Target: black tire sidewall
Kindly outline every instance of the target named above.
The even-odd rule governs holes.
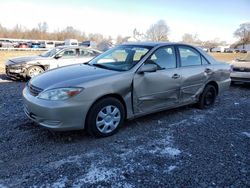
[[[204,109],[208,108],[214,105],[216,98],[216,94],[217,96],[216,92],[216,88],[212,85],[207,85],[204,89],[200,97],[200,99],[198,105],[199,108]],[[214,92],[214,98],[212,103],[208,105],[206,105],[206,97],[207,93],[211,90],[214,90],[211,92]]]
[[[89,134],[96,137],[105,137],[110,136],[116,133],[121,125],[123,124],[125,117],[125,112],[123,104],[117,99],[116,98],[108,97],[110,98],[105,98],[98,101],[91,107],[87,116],[86,123],[86,129]],[[120,111],[121,116],[121,120],[119,124],[116,129],[109,133],[104,133],[100,132],[96,126],[96,120],[97,116],[101,109],[102,109],[106,106],[109,106],[107,105],[112,105],[117,107]]]

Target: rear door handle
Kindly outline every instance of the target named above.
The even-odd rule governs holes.
[[[176,79],[180,78],[180,75],[179,74],[175,74],[171,77],[174,79]]]

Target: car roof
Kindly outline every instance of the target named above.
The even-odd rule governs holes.
[[[60,46],[54,47],[61,50],[64,49],[74,49],[79,48],[80,49],[84,49],[89,50],[87,49],[92,50],[93,50],[97,52],[102,53],[100,50],[89,47],[83,46],[71,46],[63,45],[65,46]]]
[[[90,49],[97,50],[95,49],[84,46],[69,46],[65,45],[63,46],[58,46],[55,48],[63,49],[67,48],[68,49],[74,49],[78,48],[83,49]]]
[[[184,43],[167,42],[128,42],[126,43],[121,44],[124,45],[132,45],[145,46],[154,47],[168,45],[181,45],[192,46]]]

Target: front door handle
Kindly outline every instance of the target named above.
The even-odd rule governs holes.
[[[205,73],[210,74],[213,72],[210,68],[206,68],[204,71]]]
[[[171,77],[174,79],[176,79],[180,78],[180,75],[179,74],[175,74]]]

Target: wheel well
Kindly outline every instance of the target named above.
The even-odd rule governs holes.
[[[42,65],[35,65],[37,64],[28,66],[26,70],[27,70],[32,67],[35,66],[41,67],[44,71],[45,69],[46,68]]]
[[[89,112],[93,105],[100,101],[101,100],[105,98],[111,97],[116,99],[120,101],[122,104],[124,108],[125,112],[125,120],[127,116],[127,110],[125,102],[123,98],[118,94],[108,94],[106,95],[105,95],[97,99],[91,106],[88,111],[85,122],[86,123],[87,118],[89,114]]]
[[[40,67],[45,71],[45,67],[42,65],[36,65]]]
[[[211,81],[207,83],[206,86],[209,85],[210,85],[214,86],[216,90],[216,93],[218,96],[219,90],[218,84],[214,81]]]

